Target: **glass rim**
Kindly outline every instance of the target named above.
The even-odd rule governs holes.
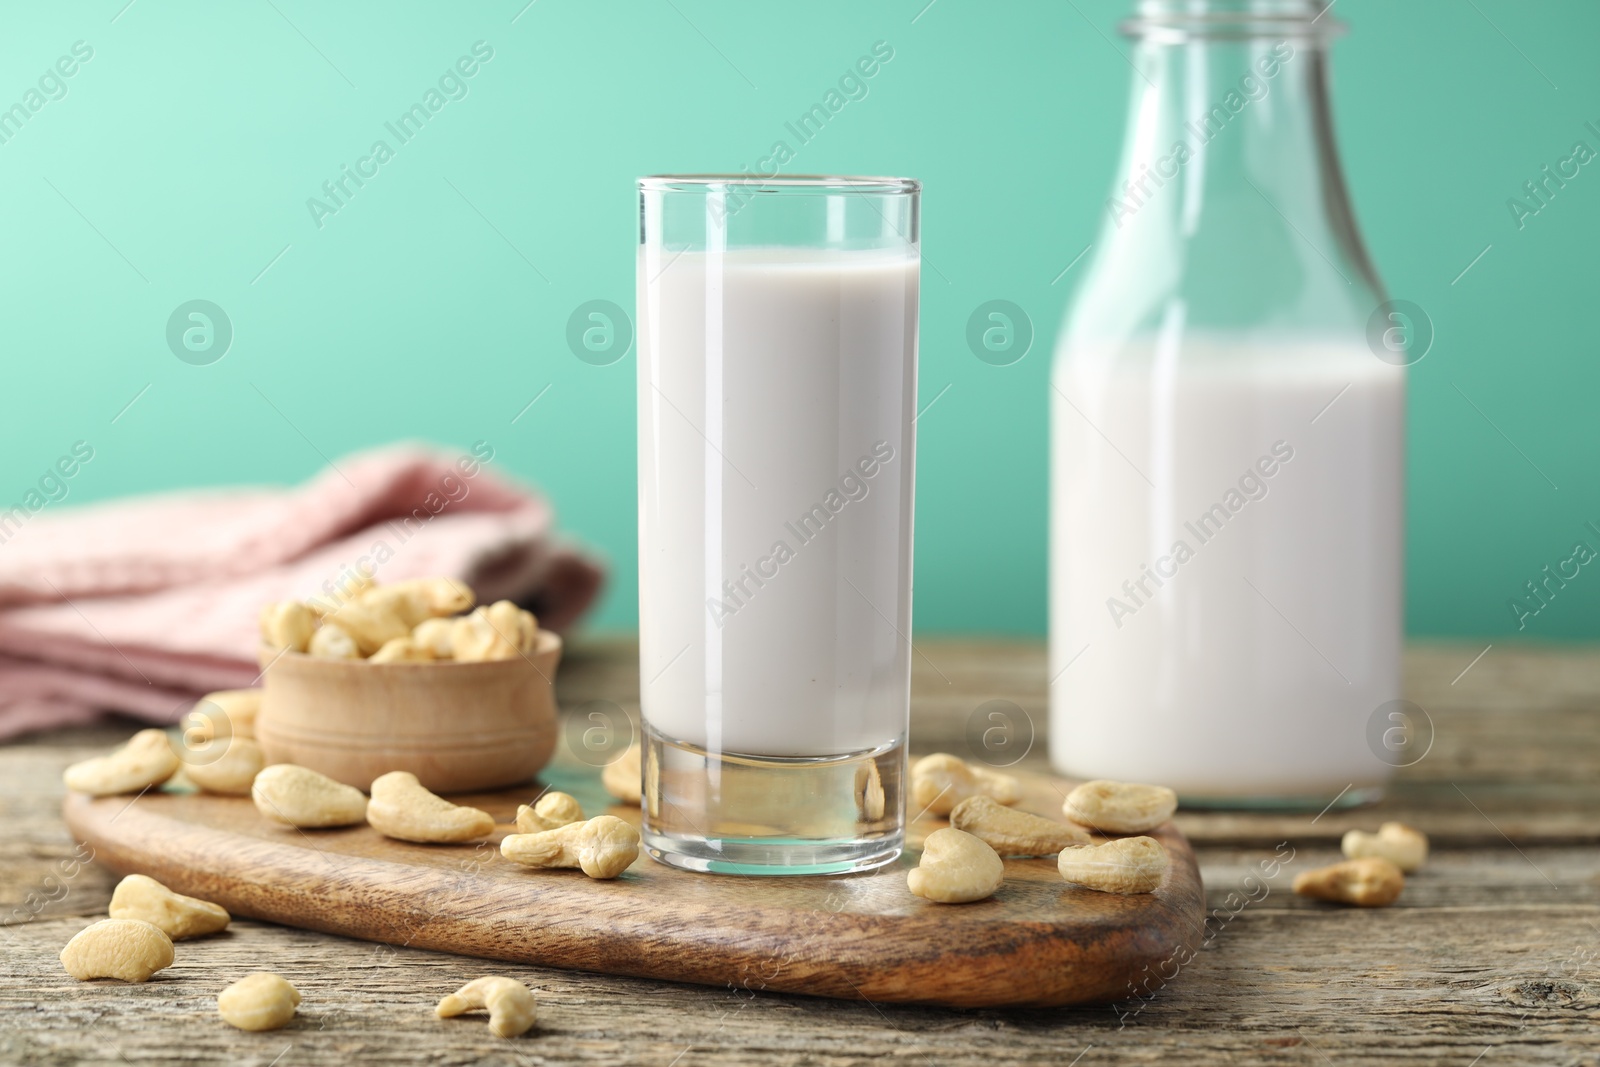
[[[1288,40],[1323,47],[1345,34],[1345,24],[1330,20],[1316,26],[1304,21],[1282,21],[1262,20],[1207,23],[1192,20],[1176,21],[1141,19],[1130,19],[1119,24],[1119,32],[1125,37],[1157,44],[1174,44],[1200,40],[1219,41]]]
[[[915,179],[886,176],[813,175],[807,174],[762,176],[745,173],[701,173],[697,174],[663,174],[642,176],[636,180],[641,192],[669,192],[700,193],[738,189],[743,191],[806,195],[845,193],[876,195],[918,195],[921,190],[921,182]]]
[[[1118,25],[1124,35],[1165,43],[1196,39],[1238,40],[1264,37],[1319,42],[1342,35],[1344,24],[1327,16],[1337,0],[1137,0],[1133,16]]]
[[[1334,19],[1275,16],[1202,13],[1198,14],[1142,15],[1119,22],[1118,29],[1123,36],[1155,43],[1182,43],[1194,40],[1287,40],[1324,44],[1342,36],[1346,30],[1346,24]]]

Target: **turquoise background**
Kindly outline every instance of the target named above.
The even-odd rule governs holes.
[[[79,39],[95,54],[0,151],[5,225],[0,290],[4,369],[0,423],[0,501],[9,505],[77,438],[91,441],[97,456],[71,483],[72,503],[170,487],[304,479],[330,456],[401,437],[494,442],[499,464],[551,493],[565,528],[608,558],[614,579],[594,625],[622,629],[635,624],[634,357],[601,367],[577,360],[564,342],[568,315],[589,299],[633,306],[634,176],[649,172],[734,170],[756,161],[877,40],[895,56],[796,158],[789,171],[906,174],[925,181],[921,401],[939,400],[920,419],[916,617],[922,631],[1042,633],[1045,625],[1047,354],[1074,276],[1052,281],[1095,235],[1120,142],[1130,71],[1114,26],[1132,0],[826,2],[779,6],[672,0],[329,5],[293,0],[226,3],[110,0],[6,7],[0,35],[0,107],[17,100]],[[1594,245],[1600,216],[1600,164],[1591,164],[1519,232],[1505,203],[1528,180],[1600,125],[1600,6],[1589,0],[1342,0],[1333,11],[1354,31],[1334,52],[1335,115],[1357,213],[1390,292],[1426,307],[1438,332],[1432,353],[1413,369],[1410,399],[1408,621],[1412,633],[1499,635],[1516,631],[1507,601],[1598,523]],[[479,39],[495,57],[320,230],[305,205]],[[1019,303],[1038,328],[1032,352],[1008,368],[980,363],[963,341],[970,311],[991,298]],[[164,343],[168,314],[194,297],[222,305],[236,330],[228,356],[209,367],[180,363]],[[1600,636],[1600,577],[1584,571],[1521,636]]]

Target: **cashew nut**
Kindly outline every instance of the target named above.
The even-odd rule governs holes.
[[[497,1037],[510,1038],[523,1034],[536,1023],[536,1008],[534,995],[525,985],[513,979],[499,976],[484,976],[469,982],[456,992],[443,998],[435,1010],[439,1018],[455,1017],[469,1011],[487,1009],[489,1013],[489,1028]]]
[[[223,737],[240,737],[253,738],[263,692],[260,688],[214,691],[201,698],[179,723],[185,739],[196,738],[206,742]]]
[[[97,978],[114,978],[125,982],[140,983],[148,980],[155,972],[172,965],[174,958],[173,942],[160,928],[143,920],[112,918],[94,923],[81,931],[70,940],[59,955],[67,973],[81,981]]]
[[[1166,850],[1157,840],[1142,836],[1117,839],[1100,844],[1063,848],[1058,859],[1058,870],[1067,881],[1098,891],[1119,894],[1139,894],[1151,892],[1160,885],[1170,864]]]
[[[987,796],[972,796],[956,804],[949,817],[952,826],[978,837],[1003,856],[1049,856],[1066,848],[1090,843],[1090,836],[1080,828],[1061,824],[1042,817],[1003,806]]]
[[[361,650],[354,637],[337,623],[325,622],[313,634],[308,647],[309,653],[314,656],[338,659],[361,659]]]
[[[1015,777],[970,764],[949,753],[936,753],[918,760],[912,767],[912,803],[922,811],[936,815],[946,815],[961,801],[971,796],[986,795],[1004,805],[1016,804],[1021,798],[1021,784]]]
[[[456,620],[451,618],[428,618],[414,628],[410,639],[417,645],[427,649],[436,660],[449,660],[453,658],[453,634]]]
[[[907,873],[907,884],[912,894],[941,903],[962,903],[983,900],[993,895],[1003,881],[1004,865],[998,853],[980,838],[959,829],[944,828],[927,835],[919,865]]]
[[[512,659],[530,654],[537,643],[538,629],[535,617],[509,601],[502,600],[490,606],[477,608],[470,615],[454,620],[452,644],[455,659],[464,662],[474,662]]]
[[[486,608],[480,607],[467,616],[454,619],[451,640],[454,659],[460,662],[477,662],[516,659],[519,653],[515,631],[508,635],[500,633],[488,619]]]
[[[875,822],[883,818],[886,808],[886,797],[876,760],[870,759],[858,767],[855,778],[855,797],[858,810],[863,820],[870,822]]]
[[[584,816],[579,802],[569,794],[557,791],[550,791],[540,796],[532,806],[519,805],[516,816],[516,825],[519,832],[524,834],[541,832],[584,820]]]
[[[263,1031],[279,1029],[292,1021],[302,997],[292,984],[278,975],[268,972],[257,972],[235,982],[222,991],[217,998],[219,1014],[230,1025],[245,1031]]]
[[[377,664],[382,663],[418,663],[433,662],[435,657],[428,647],[419,644],[408,634],[388,641],[369,658],[368,662]]]
[[[1404,875],[1399,867],[1388,859],[1372,856],[1347,861],[1301,873],[1295,877],[1292,887],[1296,894],[1319,900],[1368,907],[1385,906],[1394,902],[1400,895],[1404,886]]]
[[[1428,855],[1428,839],[1422,832],[1398,822],[1386,822],[1381,825],[1376,835],[1357,830],[1350,830],[1343,837],[1341,844],[1343,854],[1349,859],[1377,857],[1391,861],[1405,873],[1413,873],[1423,865]]]
[[[108,909],[110,918],[140,920],[158,927],[173,941],[212,934],[226,928],[230,921],[229,913],[222,907],[210,902],[176,893],[155,879],[136,874],[125,877],[115,888]]]
[[[1173,790],[1165,787],[1095,779],[1077,786],[1065,798],[1062,811],[1070,819],[1100,833],[1139,834],[1156,828],[1170,819],[1177,806],[1177,797]]]
[[[642,746],[636,742],[627,750],[602,768],[602,785],[612,796],[626,803],[637,805],[641,803],[642,793]]]
[[[337,627],[352,638],[363,656],[370,655],[394,638],[408,636],[412,627],[392,602],[371,600],[374,590],[359,598],[346,602],[324,617],[319,633],[331,625]]]
[[[411,628],[429,618],[451,616],[471,609],[475,602],[474,592],[463,582],[452,578],[434,577],[405,580],[368,589],[358,598],[368,605],[379,609],[393,611]]]
[[[509,638],[514,637],[520,653],[529,655],[536,647],[539,631],[536,616],[507,600],[501,600],[486,608],[486,616],[497,632]]]
[[[286,648],[328,658],[354,659],[368,657],[377,662],[419,662],[451,658],[455,620],[446,617],[470,609],[476,600],[471,588],[459,580],[441,577],[413,579],[379,586],[364,572],[356,572],[343,598],[314,598],[308,602],[286,601],[264,607],[260,616],[263,639],[272,648]],[[514,605],[504,602],[514,645],[519,632],[536,627],[530,614],[524,623]]]
[[[307,648],[317,624],[317,616],[309,605],[301,601],[288,600],[265,605],[259,613],[258,622],[263,645],[271,649],[304,652]]]
[[[192,750],[184,749],[184,770],[188,778],[202,791],[218,795],[249,796],[255,776],[264,768],[264,755],[258,743],[246,737],[222,738],[215,743],[224,746],[220,756],[213,757],[209,752],[199,758]]]
[[[259,812],[268,819],[299,828],[320,828],[350,826],[365,821],[368,806],[366,797],[358,790],[304,767],[291,764],[276,764],[263,769],[253,781],[251,796]]]
[[[638,856],[640,835],[631,825],[613,816],[601,815],[583,822],[577,822],[547,831],[509,835],[502,841],[501,852],[505,858],[521,865],[539,868],[581,868],[585,874],[594,879],[609,879],[617,877],[631,865]]]
[[[124,745],[106,756],[92,758],[69,766],[62,776],[67,789],[95,796],[106,796],[139,792],[167,781],[179,768],[179,759],[164,731],[153,728],[139,731]]]
[[[374,780],[371,786],[371,800],[367,807],[367,821],[381,834],[399,840],[426,843],[462,842],[486,836],[493,831],[495,824],[493,817],[480,809],[452,804],[423,787],[416,776],[409,772],[396,771],[385,774]]]

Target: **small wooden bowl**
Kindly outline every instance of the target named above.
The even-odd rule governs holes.
[[[263,650],[264,692],[255,733],[268,763],[297,763],[365,791],[376,777],[391,771],[412,771],[426,788],[439,793],[494,790],[529,780],[547,764],[556,744],[557,715],[552,683],[563,647],[559,635],[542,630],[532,655],[503,661],[377,664]]]

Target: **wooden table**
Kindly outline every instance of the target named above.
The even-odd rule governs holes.
[[[0,987],[0,1064],[232,1063],[261,1065],[474,1063],[781,1064],[1205,1064],[1595,1064],[1600,1052],[1600,648],[1494,648],[1474,663],[1478,645],[1414,647],[1407,657],[1407,696],[1428,711],[1436,731],[1433,746],[1377,808],[1301,815],[1179,814],[1201,860],[1215,937],[1176,978],[1151,980],[1152,997],[1094,1009],[1044,1012],[946,1011],[750,993],[546,970],[380,946],[245,921],[146,985],[79,984],[64,974],[56,954],[70,936],[105,911],[114,879],[99,867],[73,863],[73,845],[59,816],[62,767],[127,737],[128,723],[45,734],[0,750],[0,914],[8,915]],[[913,747],[961,752],[968,716],[981,702],[1002,697],[1022,706],[1040,730],[1027,764],[1044,770],[1045,655],[1035,642],[918,641],[914,684]],[[1293,872],[1334,860],[1344,829],[1401,818],[1432,835],[1434,858],[1390,910],[1344,910],[1300,900],[1287,891]],[[430,1011],[439,996],[488,968],[524,978],[540,997],[540,1028],[514,1043],[493,1039],[482,1023],[439,1022]],[[255,968],[278,971],[294,981],[306,999],[293,1027],[267,1035],[235,1032],[215,1016],[215,994],[233,978]],[[559,679],[564,707],[602,697],[636,710],[638,686],[633,644],[590,640],[574,647]],[[1286,841],[1295,858],[1266,884],[1251,877]]]

